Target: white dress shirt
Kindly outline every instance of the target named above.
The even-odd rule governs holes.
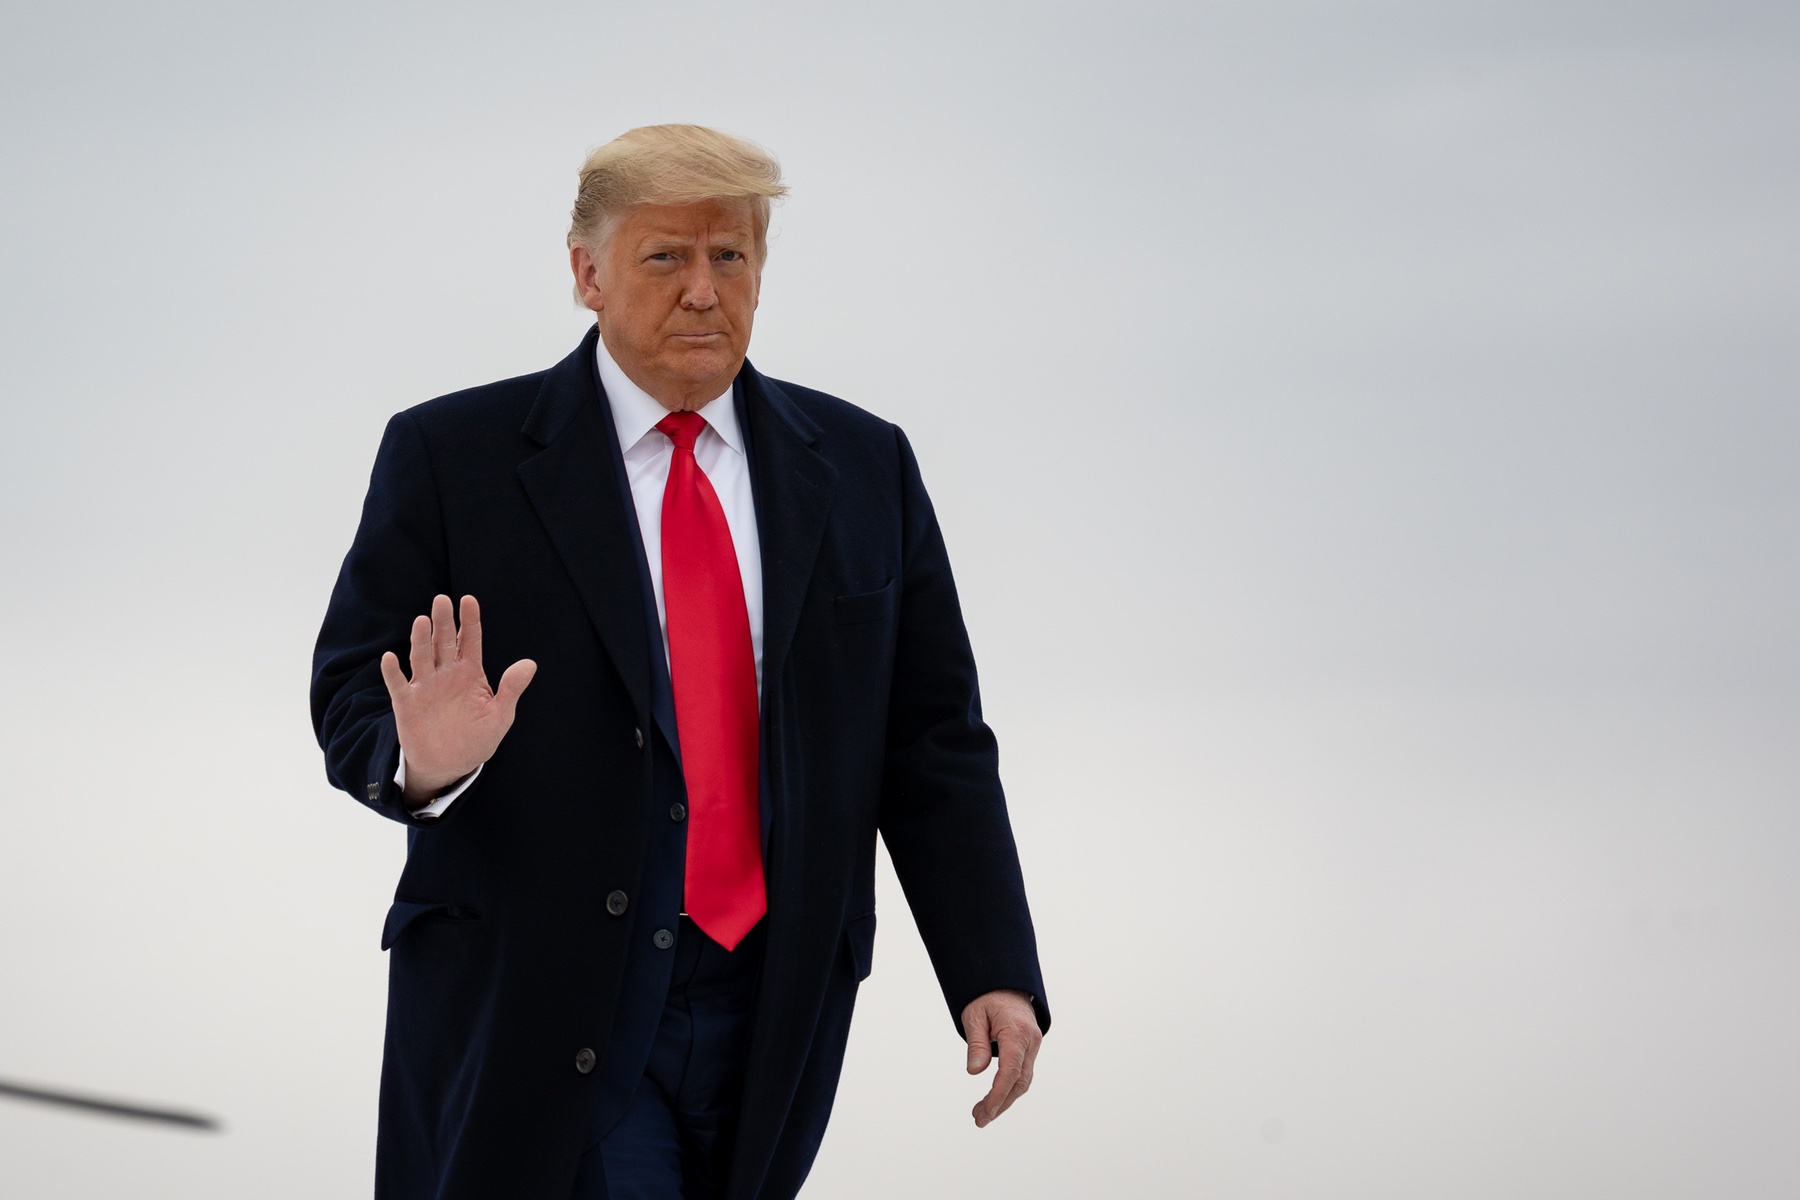
[[[667,664],[667,623],[661,555],[662,500],[673,455],[673,442],[654,427],[670,413],[628,378],[599,340],[595,349],[599,376],[609,402],[645,552]],[[730,388],[697,411],[707,424],[695,444],[695,459],[710,483],[722,507],[736,552],[747,609],[759,698],[762,684],[763,646],[763,596],[760,548],[748,459]],[[423,818],[436,818],[475,781],[481,767],[414,814]],[[403,751],[394,783],[403,790],[405,783],[405,761]]]

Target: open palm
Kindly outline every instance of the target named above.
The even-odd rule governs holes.
[[[438,595],[433,599],[430,616],[417,616],[411,630],[409,682],[394,652],[384,653],[379,666],[390,694],[406,768],[406,797],[419,804],[488,761],[513,723],[518,699],[536,674],[536,664],[527,658],[511,664],[502,675],[497,688],[490,688],[482,663],[482,641],[479,606],[473,595],[461,597],[459,630],[449,595]]]

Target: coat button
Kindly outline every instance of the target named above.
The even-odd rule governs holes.
[[[628,906],[628,896],[621,890],[614,890],[606,897],[606,909],[612,916],[619,916],[624,914]]]
[[[577,1051],[575,1058],[575,1067],[578,1072],[585,1075],[592,1071],[596,1062],[596,1055],[592,1049],[584,1047]]]
[[[645,742],[641,727],[634,727],[634,735],[636,746],[640,751],[644,749]]]
[[[674,945],[674,936],[669,929],[659,929],[654,934],[652,939],[655,946],[660,949],[667,949]]]
[[[685,806],[678,802],[671,805],[669,809],[669,816],[672,821],[679,822],[683,821],[688,813]]]

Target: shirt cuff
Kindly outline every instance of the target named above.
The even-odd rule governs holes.
[[[418,819],[430,820],[441,816],[453,801],[466,791],[479,775],[486,764],[482,764],[448,790],[434,799],[427,805],[411,810],[411,815]],[[406,771],[403,749],[399,755],[398,767],[394,777],[395,786],[404,794]]]

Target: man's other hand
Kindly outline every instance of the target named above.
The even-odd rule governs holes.
[[[393,652],[384,654],[379,665],[392,701],[400,744],[405,758],[405,798],[410,805],[422,805],[489,759],[514,722],[517,700],[536,674],[536,664],[527,658],[514,663],[501,676],[497,690],[490,689],[483,667],[479,606],[473,596],[462,597],[459,632],[448,595],[435,596],[430,616],[417,616],[411,630],[409,682]]]
[[[970,1075],[979,1075],[997,1058],[998,1068],[990,1091],[971,1111],[978,1129],[987,1125],[1008,1109],[1012,1103],[1029,1089],[1042,1037],[1030,998],[1020,991],[1002,990],[985,994],[970,1002],[963,1012],[962,1021],[968,1043],[967,1068]]]

